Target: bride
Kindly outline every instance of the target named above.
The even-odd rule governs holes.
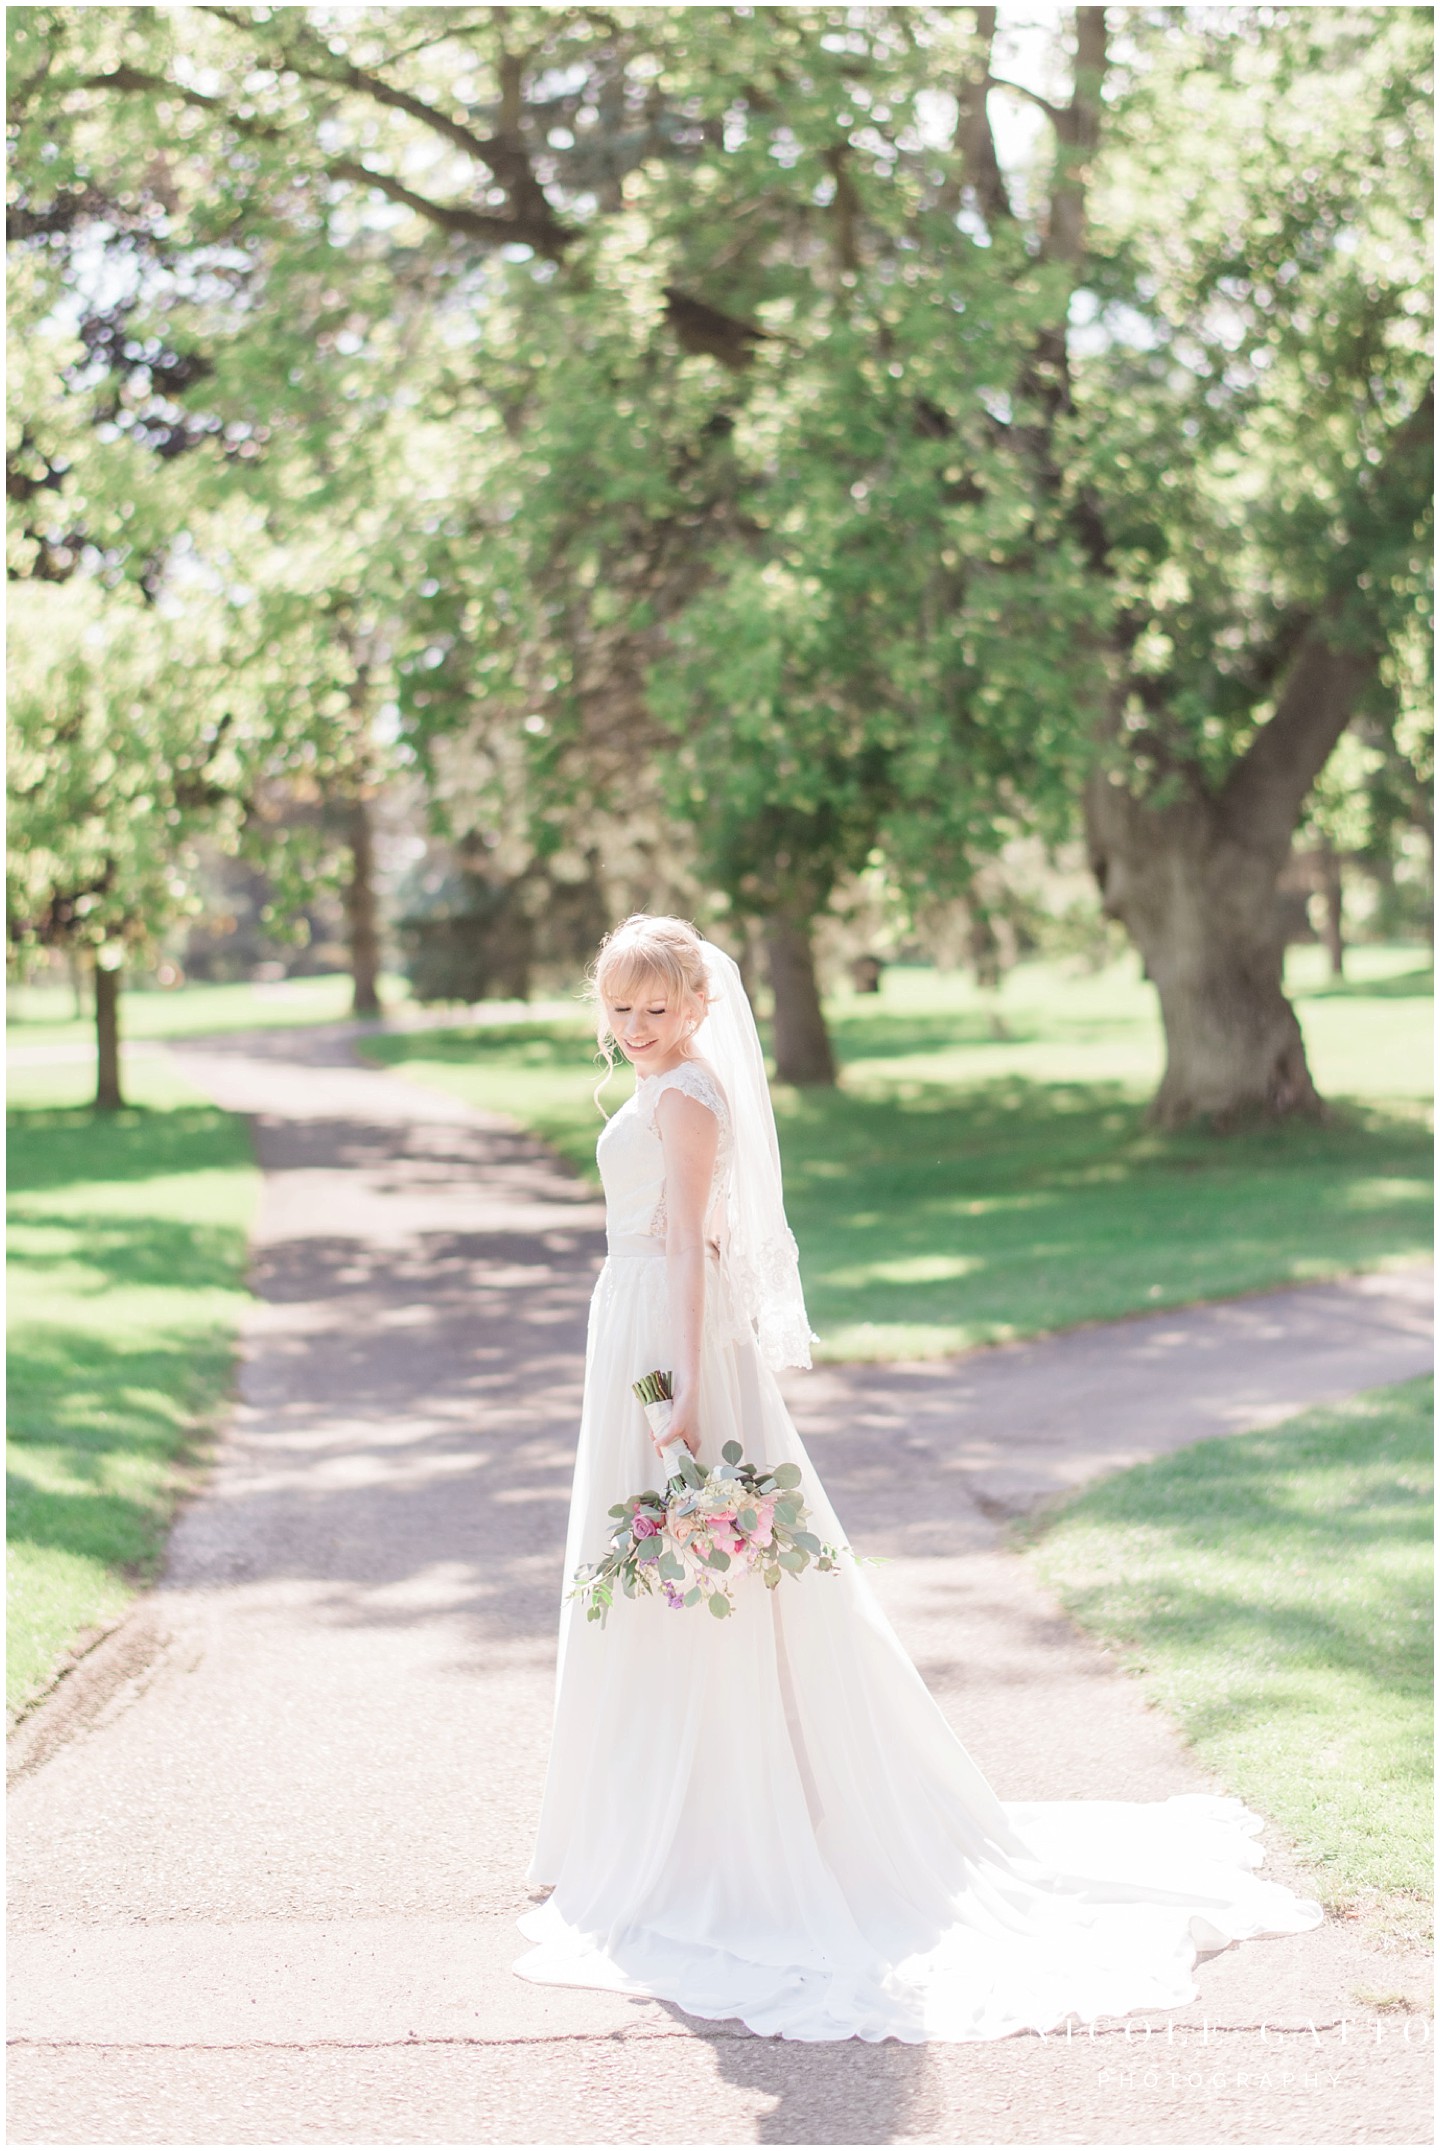
[[[562,1605],[553,1743],[530,1882],[552,1892],[519,1926],[533,1946],[515,1968],[525,1979],[660,1998],[699,2018],[742,2020],[753,2032],[799,2040],[980,2040],[1192,2000],[1196,1949],[1317,1924],[1320,1908],[1256,1877],[1258,1819],[1233,1800],[1192,1795],[1157,1804],[1002,1805],[949,1728],[853,1561],[843,1557],[837,1574],[737,1581],[734,1615],[722,1621],[648,1597],[619,1598],[602,1628],[571,1598]],[[594,971],[598,1038],[610,1064],[617,1044],[637,1070],[636,1091],[599,1136],[609,1247],[590,1310],[584,1398],[565,1560],[566,1583],[607,1550],[611,1505],[668,1476],[632,1384],[654,1368],[673,1370],[675,1401],[667,1437],[710,1466],[733,1439],[756,1466],[799,1465],[814,1534],[839,1545],[845,1537],[784,1405],[774,1370],[808,1365],[811,1336],[783,1202],[775,1127],[755,1023],[734,962],[679,919],[636,915],[605,940]]]

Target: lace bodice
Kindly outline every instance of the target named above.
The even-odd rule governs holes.
[[[664,1150],[656,1122],[656,1109],[667,1089],[680,1089],[712,1111],[719,1122],[720,1137],[707,1220],[707,1235],[712,1237],[729,1183],[733,1145],[729,1105],[716,1078],[702,1062],[687,1059],[663,1074],[638,1079],[635,1095],[608,1121],[597,1142],[597,1157],[605,1193],[607,1229],[611,1236],[663,1236],[666,1229]]]

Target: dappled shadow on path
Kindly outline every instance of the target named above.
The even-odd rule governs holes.
[[[386,1245],[321,1231],[261,1249],[254,1280],[267,1305],[253,1329],[236,1440],[206,1502],[181,1523],[167,1579],[175,1589],[280,1579],[326,1585],[318,1606],[331,1619],[384,1626],[428,1620],[433,1611],[423,1591],[411,1599],[395,1587],[443,1572],[449,1611],[460,1614],[480,1653],[528,1639],[548,1651],[553,1643],[580,1397],[587,1303],[600,1256],[593,1231],[560,1223],[547,1230],[399,1234]],[[871,1550],[898,1550],[908,1522],[905,1495],[866,1430],[827,1437],[823,1467],[828,1488],[863,1516]],[[973,1536],[977,1512],[957,1477],[945,1473],[926,1491],[925,1533],[951,1545]]]
[[[308,1585],[312,1618],[379,1628],[430,1621],[443,1602],[447,1636],[472,1639],[457,1673],[518,1653],[537,1658],[553,1649],[580,1398],[589,1295],[604,1252],[594,1194],[523,1132],[353,1061],[348,1029],[264,1038],[239,1035],[194,1042],[183,1057],[231,1107],[248,1111],[268,1190],[251,1273],[262,1307],[251,1327],[235,1434],[207,1497],[176,1530],[166,1581],[172,1591],[268,1581]],[[935,1502],[937,1524],[947,1509],[975,1515],[958,1485]],[[843,1443],[827,1445],[826,1477],[845,1483]],[[854,1445],[857,1469],[871,1447],[862,1434]]]

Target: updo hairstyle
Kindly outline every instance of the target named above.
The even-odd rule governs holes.
[[[594,1094],[596,1098],[615,1071],[615,1043],[605,1011],[606,999],[634,998],[652,981],[658,983],[670,1003],[689,1001],[697,1005],[695,1028],[702,1021],[708,1004],[708,984],[702,939],[693,924],[675,917],[640,913],[628,917],[603,940],[587,980],[588,993],[595,1005],[597,1046],[607,1065]]]

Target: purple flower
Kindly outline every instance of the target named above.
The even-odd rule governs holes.
[[[635,1539],[644,1539],[659,1535],[661,1527],[657,1521],[642,1513],[636,1513],[632,1525],[632,1533]]]
[[[662,1586],[668,1606],[672,1610],[684,1610],[684,1596],[671,1584],[667,1582]]]

